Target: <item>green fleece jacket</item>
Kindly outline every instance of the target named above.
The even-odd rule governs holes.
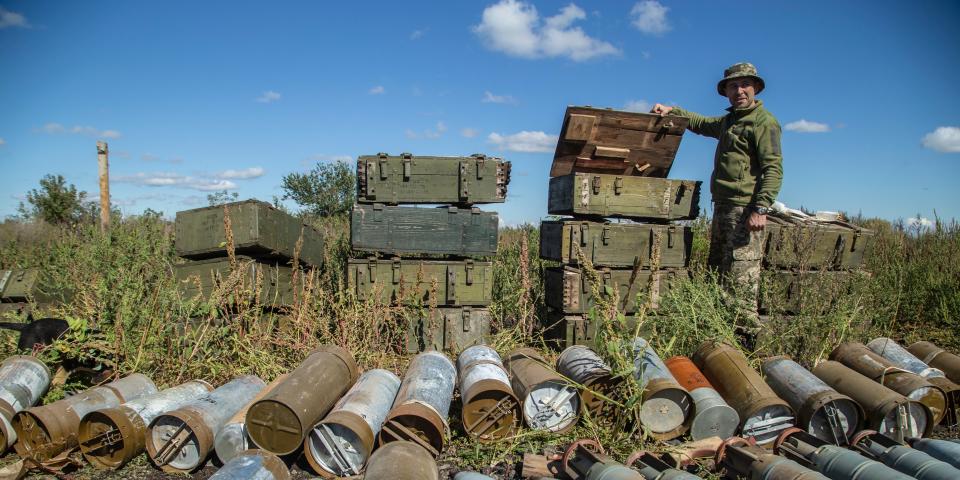
[[[718,117],[708,117],[677,107],[670,113],[689,118],[689,130],[698,134],[719,139],[715,155],[713,173],[711,179],[711,191],[714,201],[728,202],[737,205],[771,206],[778,194],[782,183],[781,127],[775,117],[763,107],[759,99],[753,107],[743,109],[727,108],[728,114]]]

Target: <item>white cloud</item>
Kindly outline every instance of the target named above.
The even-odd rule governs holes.
[[[0,139],[0,145],[5,145],[6,143],[5,138],[4,140],[1,136]]]
[[[484,103],[512,104],[516,104],[516,100],[512,96],[508,95],[496,95],[488,91],[484,91],[484,97],[481,101]]]
[[[31,26],[24,15],[7,10],[0,6],[0,29],[11,27],[30,28]]]
[[[521,1],[513,0],[502,0],[498,3],[487,7],[483,10],[481,23],[473,27],[473,31],[485,42],[488,48],[521,58],[567,57],[575,61],[582,61],[601,56],[620,54],[619,50],[610,43],[590,37],[579,27],[572,26],[574,22],[586,18],[585,12],[579,7],[572,3],[563,8],[557,15],[545,18],[542,23],[535,6]]]
[[[916,217],[910,218],[905,221],[906,227],[913,229],[917,229],[932,228],[934,225],[934,223],[926,217]]]
[[[644,100],[628,100],[623,107],[623,110],[633,112],[649,113],[653,106],[650,102]]]
[[[438,121],[434,129],[426,129],[421,134],[411,129],[405,129],[405,136],[409,139],[416,139],[420,138],[435,139],[441,137],[448,129],[444,122]]]
[[[158,156],[153,154],[147,153],[141,155],[141,160],[144,161],[149,162],[158,161],[162,159]]]
[[[655,0],[645,0],[634,5],[630,13],[633,18],[632,25],[645,34],[659,36],[671,30],[672,28],[667,18],[667,13],[670,9],[664,6]]]
[[[468,138],[472,138],[476,137],[479,133],[480,132],[476,129],[472,128],[467,127],[469,128],[463,128],[460,133],[462,137]]]
[[[806,119],[800,119],[800,120],[788,123],[784,126],[785,130],[798,132],[801,133],[820,133],[827,132],[831,129],[828,124],[804,120]]]
[[[372,95],[378,95],[383,94],[385,93],[385,89],[382,85],[378,85],[373,87],[367,92]]]
[[[941,126],[932,132],[925,135],[922,140],[923,146],[936,151],[946,153],[960,153],[960,127],[948,126]]]
[[[416,40],[422,38],[426,31],[422,30],[418,29],[419,30],[414,30],[410,35],[410,39],[412,40]]]
[[[219,179],[236,179],[243,180],[257,178],[263,176],[265,173],[265,169],[261,167],[252,167],[239,170],[229,169],[216,173],[212,176]]]
[[[237,171],[228,171],[217,174],[221,178],[210,178],[206,176],[196,177],[173,172],[159,172],[149,173],[141,172],[131,175],[123,175],[112,178],[113,181],[153,187],[176,187],[204,191],[231,190],[237,189],[238,185],[233,181],[226,178],[241,179],[249,179],[257,176],[242,176],[251,174],[246,170]]]
[[[488,142],[494,145],[501,150],[520,152],[553,152],[555,148],[558,136],[554,135],[549,135],[542,131],[523,131],[509,135],[501,135],[495,132],[488,135]]]
[[[116,130],[99,130],[91,126],[84,126],[76,125],[71,127],[67,127],[59,123],[50,122],[35,130],[40,132],[54,135],[57,134],[74,134],[109,139],[121,138],[121,133]]]
[[[281,94],[271,90],[263,92],[262,96],[255,98],[256,102],[263,103],[267,104],[275,102],[281,99]]]

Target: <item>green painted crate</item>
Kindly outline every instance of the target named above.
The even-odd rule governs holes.
[[[413,204],[450,204],[467,205],[487,203],[501,203],[505,201],[510,177],[511,164],[498,158],[478,154],[468,157],[415,156],[410,154],[391,156],[382,153],[377,155],[360,156],[357,161],[358,203]]]
[[[492,302],[493,262],[468,260],[437,260],[403,259],[397,257],[389,259],[349,259],[347,269],[348,288],[352,288],[359,298],[364,299],[378,295],[381,302],[392,304],[411,304],[451,306],[486,306]]]
[[[206,301],[219,290],[229,304],[244,302],[255,302],[268,307],[283,307],[290,306],[294,303],[293,282],[293,270],[290,266],[274,262],[264,262],[247,256],[237,256],[238,279],[242,276],[239,290],[243,298],[235,298],[236,291],[232,288],[219,289],[232,276],[231,264],[228,258],[217,258],[194,261],[174,266],[174,274],[184,299],[194,298],[199,295]]]
[[[579,251],[595,266],[632,267],[638,263],[643,269],[682,268],[688,267],[694,232],[689,226],[669,225],[598,222],[572,219],[554,221],[542,221],[540,228],[540,258],[568,264],[579,264]]]
[[[494,212],[485,212],[476,208],[464,209],[453,207],[429,208],[386,206],[382,204],[355,204],[352,210],[351,219],[351,245],[354,250],[376,252],[387,254],[423,254],[473,256],[494,256],[497,250],[499,216]]]
[[[454,353],[458,353],[471,346],[486,343],[490,338],[492,316],[488,308],[466,307],[438,307],[434,309],[425,309],[420,312],[409,316],[407,325],[405,349],[407,353],[415,353],[427,350],[444,350]]]
[[[670,289],[675,281],[690,274],[684,269],[651,271],[639,269],[616,269],[601,267],[596,270],[598,277],[596,289],[600,294],[612,299],[612,292],[616,290],[618,301],[617,309],[624,313],[635,313],[643,304],[649,309],[656,309],[659,305],[660,297]],[[547,306],[566,313],[586,313],[597,304],[594,294],[594,286],[586,274],[576,267],[569,266],[547,268],[544,272],[544,286]]]
[[[767,268],[776,269],[801,269],[853,270],[862,267],[866,258],[872,253],[875,235],[873,231],[840,221],[826,222],[802,221],[768,214],[764,252],[764,263]]]
[[[556,215],[585,215],[603,217],[616,217],[633,218],[639,220],[682,220],[696,218],[699,212],[700,181],[676,180],[660,178],[580,173],[551,178],[549,186],[548,213]]]

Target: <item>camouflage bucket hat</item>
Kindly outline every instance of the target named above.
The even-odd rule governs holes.
[[[758,75],[756,67],[752,63],[741,62],[728,67],[724,72],[724,78],[717,83],[717,90],[720,95],[725,97],[726,95],[724,90],[726,81],[732,79],[746,77],[752,78],[757,82],[756,89],[756,93],[760,93],[765,88],[765,81]]]

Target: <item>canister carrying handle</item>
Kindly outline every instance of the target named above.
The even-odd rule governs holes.
[[[84,446],[90,448],[90,452],[97,452],[109,447],[122,443],[123,436],[119,430],[114,428],[110,428],[89,439],[83,443]]]
[[[187,427],[186,423],[182,423],[175,433],[168,439],[158,451],[154,461],[158,467],[162,467],[172,461],[176,455],[180,452],[190,438],[192,433]]]
[[[328,425],[322,423],[313,429],[314,430],[325,449],[329,452],[339,471],[334,473],[346,472],[349,474],[359,474],[360,470],[360,465],[352,464],[349,456],[345,455],[339,443],[334,440],[332,434]]]
[[[512,395],[507,395],[502,398],[490,409],[482,414],[475,422],[465,425],[465,429],[475,435],[481,437],[493,427],[494,427],[497,421],[506,416],[512,413],[514,408],[518,405]]]

